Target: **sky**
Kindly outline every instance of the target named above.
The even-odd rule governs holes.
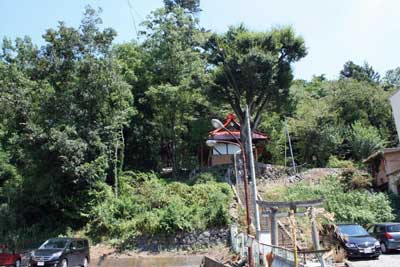
[[[267,31],[273,27],[280,26],[292,26],[297,34],[304,38],[308,51],[308,55],[294,66],[295,78],[310,80],[313,75],[325,74],[329,79],[336,79],[345,62],[351,60],[357,64],[368,63],[383,76],[386,71],[400,66],[400,23],[398,17],[400,6],[400,0],[264,0],[201,0],[201,7],[202,11],[199,16],[201,27],[220,33],[225,32],[229,26],[243,23],[252,30],[259,31]],[[162,6],[163,0],[0,0],[0,38],[7,37],[13,39],[27,35],[38,45],[43,45],[42,34],[49,28],[55,28],[59,21],[64,21],[67,25],[77,27],[80,22],[85,6],[89,4],[93,7],[101,7],[103,11],[101,16],[105,27],[113,27],[118,33],[115,43],[127,42],[136,38],[136,33],[140,28],[139,24],[154,10]]]

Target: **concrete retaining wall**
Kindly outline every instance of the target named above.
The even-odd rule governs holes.
[[[162,267],[199,267],[201,264],[204,257],[202,256],[182,256],[166,257],[156,256],[152,257],[148,257],[128,258],[108,258],[103,261],[97,266],[102,267],[155,267],[153,266]]]
[[[183,233],[179,233],[174,236],[167,236],[163,237],[159,236],[148,237],[144,236],[139,237],[132,241],[132,245],[141,251],[149,251],[153,252],[166,251],[182,251],[195,250],[200,248],[204,248],[211,247],[218,245],[225,245],[228,243],[229,235],[229,229],[209,229],[209,230],[201,232]]]

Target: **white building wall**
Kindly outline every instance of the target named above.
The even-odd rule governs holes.
[[[216,144],[213,149],[213,155],[227,155],[227,154],[231,155],[239,152],[240,149],[238,145],[230,144],[221,142]]]
[[[396,125],[397,133],[400,141],[400,90],[390,97],[391,104],[392,106],[393,114]]]

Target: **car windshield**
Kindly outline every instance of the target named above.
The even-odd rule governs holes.
[[[368,235],[367,231],[362,227],[358,225],[339,225],[339,229],[340,233],[345,235],[352,236],[363,236]]]
[[[38,248],[41,249],[64,249],[66,247],[67,243],[67,241],[66,240],[54,239],[49,239]]]
[[[400,224],[398,225],[392,225],[388,226],[388,232],[400,232]]]

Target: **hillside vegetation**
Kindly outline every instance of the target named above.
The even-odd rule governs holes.
[[[44,30],[42,46],[37,45],[27,36],[12,40],[5,38],[0,47],[0,240],[41,240],[50,236],[65,235],[80,231],[96,240],[124,240],[139,235],[155,235],[197,230],[215,226],[226,226],[229,222],[228,209],[232,196],[229,188],[209,172],[189,182],[189,171],[199,166],[199,151],[211,127],[211,118],[224,119],[228,113],[234,113],[242,121],[244,104],[250,105],[252,125],[267,134],[270,140],[260,161],[284,165],[287,144],[284,133],[286,123],[291,134],[296,163],[308,167],[321,167],[343,160],[360,167],[363,159],[375,150],[398,144],[388,96],[400,86],[400,68],[388,71],[382,78],[367,64],[346,63],[337,80],[329,80],[317,73],[310,81],[294,80],[293,65],[307,55],[306,41],[290,27],[277,27],[257,32],[240,25],[228,28],[226,33],[214,33],[201,27],[197,14],[199,1],[165,1],[165,6],[154,11],[142,24],[138,41],[116,44],[114,40],[117,34],[114,29],[103,27],[99,12],[90,7],[86,7],[80,27],[72,27],[60,22],[56,28]],[[325,195],[331,199],[329,209],[336,212],[339,220],[354,220],[364,223],[392,218],[390,209],[378,206],[378,202],[387,203],[384,194],[372,194],[362,190],[350,191],[346,184],[331,179],[314,187],[301,184],[283,191],[291,198]],[[172,170],[171,176],[161,175],[164,170]]]

